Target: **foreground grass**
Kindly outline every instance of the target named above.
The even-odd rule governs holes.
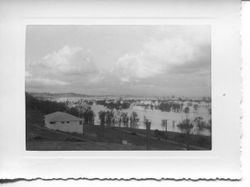
[[[145,150],[145,147],[143,146],[126,145],[111,143],[108,144],[103,142],[94,142],[96,143],[90,142],[79,142],[59,141],[29,141],[28,140],[27,145],[28,150],[49,150],[53,151],[64,150],[70,151],[81,150],[125,150]]]
[[[29,150],[146,150],[146,137],[141,135],[137,135],[127,130],[112,128],[107,128],[103,129],[97,126],[84,126],[89,130],[85,130],[84,136],[76,133],[67,133],[48,129],[34,125],[32,129],[32,138],[27,138],[26,145],[26,149]],[[150,150],[184,150],[183,146],[178,144],[165,142],[161,140],[154,139],[150,138]],[[122,144],[122,140],[126,140],[128,144]]]

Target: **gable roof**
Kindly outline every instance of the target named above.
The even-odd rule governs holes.
[[[78,121],[83,120],[79,118],[70,114],[63,112],[58,111],[50,114],[45,115],[45,120],[48,121],[55,121],[53,122],[62,121]]]

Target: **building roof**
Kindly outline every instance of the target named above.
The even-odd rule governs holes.
[[[47,121],[51,121],[49,122],[54,121],[54,122],[61,121],[78,121],[83,120],[79,118],[67,113],[58,111],[50,114],[45,115],[45,120]]]

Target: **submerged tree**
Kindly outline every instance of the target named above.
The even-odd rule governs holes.
[[[189,114],[190,110],[188,106],[184,108],[184,112],[186,115]]]
[[[83,113],[84,120],[86,124],[94,125],[94,113],[89,106]]]
[[[166,118],[164,121],[163,119],[161,125],[163,130],[167,132],[167,128],[168,120]]]
[[[171,112],[171,107],[172,109],[171,104],[172,103],[166,102],[162,102],[159,104],[159,108],[161,111],[170,112]]]
[[[212,126],[212,122],[211,117],[208,121],[207,129],[209,130],[211,136]]]
[[[172,111],[175,112],[180,112],[181,110],[181,104],[173,102],[172,105]]]
[[[194,104],[193,107],[196,112],[197,112],[199,106],[197,105],[199,104]]]
[[[115,117],[114,112],[113,110],[110,110],[106,111],[101,111],[98,113],[100,121],[100,124],[103,128],[106,124],[107,127],[110,127],[114,125],[115,123]]]
[[[194,122],[200,130],[204,129],[206,127],[206,123],[203,119],[202,117],[196,117],[194,120]]]
[[[182,129],[180,130],[186,134],[189,134],[187,135],[191,134],[191,132],[194,126],[191,120],[189,119],[185,119],[182,121],[177,125],[179,129]]]
[[[121,127],[122,123],[121,112],[119,109],[116,116],[116,120],[118,124],[118,127]]]
[[[108,127],[110,127],[114,125],[115,118],[114,117],[114,113],[112,109],[111,111],[107,111],[106,114],[106,123]]]
[[[98,116],[99,114],[100,124],[103,128],[105,125],[106,112],[104,111],[99,111]]]
[[[121,115],[121,120],[123,124],[124,127],[128,127],[129,120],[128,113],[127,112],[123,112]]]
[[[138,126],[139,118],[137,113],[133,111],[130,116],[130,127],[133,128],[138,128]]]

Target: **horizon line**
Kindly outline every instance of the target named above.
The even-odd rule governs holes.
[[[46,94],[73,94],[77,95],[94,96],[115,96],[117,97],[122,96],[139,97],[181,97],[179,98],[184,97],[189,98],[196,97],[204,98],[202,97],[211,98],[211,96],[204,96],[206,95],[200,96],[202,95],[198,96],[191,96],[177,95],[171,94],[163,96],[157,95],[140,95],[126,94],[122,94],[124,95],[120,94],[119,95],[117,94],[101,94],[103,95],[97,94],[90,94],[75,92],[49,92],[45,91],[41,92],[33,91],[24,91],[28,93]]]

